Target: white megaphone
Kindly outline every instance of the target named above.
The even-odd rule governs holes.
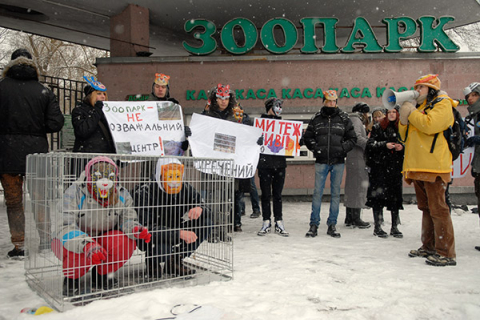
[[[400,92],[396,92],[390,89],[386,89],[383,94],[382,97],[382,102],[384,106],[387,110],[390,110],[394,108],[396,104],[401,105],[403,102],[416,99],[419,95],[418,91],[412,90]]]

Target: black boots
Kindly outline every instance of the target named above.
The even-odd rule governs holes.
[[[341,236],[341,234],[336,231],[336,226],[332,224],[328,226],[327,234],[331,236],[332,237],[336,238],[340,238]]]
[[[391,235],[394,237],[399,238],[403,238],[403,234],[398,230],[397,226],[399,223],[399,211],[397,210],[392,210],[391,212],[392,220],[392,224],[390,234]]]
[[[305,236],[308,237],[316,237],[318,232],[318,226],[314,225],[310,225],[310,229],[309,230],[306,234]]]
[[[381,226],[381,222],[383,215],[383,209],[377,209],[373,208],[374,222],[374,230],[373,235],[382,238],[387,238],[388,236],[388,234],[384,231],[382,230]]]
[[[352,209],[347,207],[346,209],[345,224],[346,227],[353,227],[352,214]]]
[[[361,212],[361,208],[350,208],[346,207],[347,217],[350,211],[350,213],[352,221],[352,226],[355,227],[362,229],[370,228],[371,227],[370,223],[362,221],[360,217]]]

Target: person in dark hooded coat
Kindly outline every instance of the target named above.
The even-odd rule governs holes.
[[[54,93],[47,87],[39,83],[39,73],[30,53],[25,49],[18,49],[12,54],[10,63],[4,68],[0,85],[0,111],[2,115],[0,119],[0,179],[3,187],[11,236],[11,240],[15,247],[12,251],[8,252],[8,256],[12,258],[24,256],[24,246],[25,220],[23,204],[23,177],[26,172],[26,158],[28,154],[48,152],[48,144],[47,133],[59,132],[64,124],[64,118]]]

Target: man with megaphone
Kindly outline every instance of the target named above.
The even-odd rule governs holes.
[[[456,107],[458,103],[453,101],[444,91],[440,91],[441,82],[437,75],[427,74],[417,79],[414,85],[414,89],[418,94],[413,101],[406,100],[401,103],[399,132],[401,140],[405,143],[405,155],[403,169],[404,180],[409,184],[413,182],[416,194],[418,208],[423,212],[421,235],[422,245],[419,249],[410,251],[409,257],[425,257],[427,264],[435,266],[456,266],[456,259],[454,231],[448,205],[445,200],[445,189],[451,177],[452,156],[443,133],[448,127],[453,125],[454,121],[452,106]],[[397,100],[405,98],[396,94]]]

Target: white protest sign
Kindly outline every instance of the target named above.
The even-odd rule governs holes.
[[[283,156],[300,156],[300,147],[299,142],[302,135],[302,129],[303,123],[299,121],[294,121],[265,118],[255,118],[254,126],[261,129],[263,131],[264,143],[261,149],[261,153],[265,154]]]
[[[260,147],[257,143],[258,138],[262,136],[262,131],[258,128],[215,118],[194,113],[190,123],[190,128],[193,134],[188,138],[193,156],[197,157],[221,159],[234,159],[233,169],[228,167],[231,162],[226,163],[218,161],[208,164],[204,161],[200,161],[196,164],[196,168],[205,173],[214,173],[224,176],[232,176],[236,178],[250,178],[254,176],[259,159]]]
[[[169,155],[184,155],[180,145],[185,138],[184,134],[183,115],[182,110],[180,105],[165,101],[105,101],[103,109],[109,125],[115,144],[117,153],[122,154]]]

